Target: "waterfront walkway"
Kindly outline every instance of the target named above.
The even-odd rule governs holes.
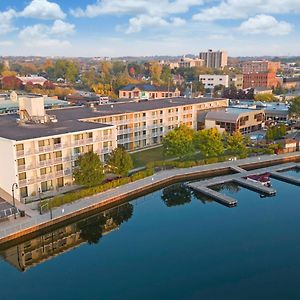
[[[166,170],[157,173],[152,176],[118,187],[91,197],[85,198],[52,210],[52,220],[50,220],[50,213],[39,215],[37,211],[33,211],[29,208],[26,209],[26,217],[8,221],[0,224],[0,243],[7,241],[37,230],[55,223],[63,221],[69,218],[102,206],[117,203],[129,196],[133,196],[151,189],[160,187],[164,184],[166,185],[174,180],[184,180],[194,175],[206,174],[207,175],[211,172],[215,171],[227,170],[231,167],[243,168],[248,165],[256,165],[257,169],[264,163],[268,164],[288,162],[292,160],[300,159],[300,152],[278,155],[269,155],[258,157],[254,157],[233,161],[199,166],[190,168]]]

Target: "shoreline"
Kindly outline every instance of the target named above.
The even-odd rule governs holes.
[[[37,233],[50,227],[57,226],[66,222],[92,214],[96,210],[104,210],[132,200],[137,197],[144,195],[156,190],[181,181],[200,179],[209,177],[209,176],[230,174],[233,170],[229,167],[240,167],[247,170],[251,170],[283,163],[300,161],[300,152],[277,155],[269,155],[258,157],[253,157],[234,161],[230,161],[182,169],[176,169],[161,171],[151,176],[107,191],[90,197],[81,199],[73,203],[65,205],[59,208],[53,209],[53,218],[51,221],[49,214],[40,215],[34,216],[29,219],[23,220],[19,218],[19,224],[13,224],[11,221],[10,224],[0,223],[0,245]]]

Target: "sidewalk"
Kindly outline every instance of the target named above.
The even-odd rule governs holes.
[[[244,165],[261,162],[269,162],[287,158],[300,159],[300,152],[285,154],[277,155],[270,155],[259,157],[253,157],[240,160],[212,164],[183,169],[173,169],[159,172],[150,177],[145,178],[107,191],[87,198],[81,199],[75,202],[63,206],[59,208],[53,209],[53,220],[59,221],[60,218],[71,217],[75,213],[80,211],[94,208],[98,204],[108,204],[120,201],[120,198],[134,193],[141,192],[146,189],[152,188],[179,176],[183,177],[205,171],[214,171],[234,166],[238,167]],[[32,212],[30,209],[26,209],[26,215],[32,217],[20,218],[19,217],[18,222],[7,222],[0,224],[0,240],[10,235],[18,233],[22,231],[38,225],[46,225],[50,221],[50,212],[40,216],[36,211]]]

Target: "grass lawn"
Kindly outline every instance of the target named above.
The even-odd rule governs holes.
[[[155,161],[161,161],[163,160],[173,158],[171,157],[166,157],[163,153],[163,147],[161,146],[162,147],[158,147],[141,151],[134,153],[131,154],[131,157],[133,161],[134,167],[135,168],[137,168],[145,166],[147,163]]]
[[[174,158],[175,157],[169,156],[165,156],[163,153],[163,147],[161,146],[162,147],[158,147],[141,151],[134,153],[130,154],[133,161],[134,167],[135,168],[144,167],[147,163],[157,161],[162,161]],[[200,153],[199,152],[181,159],[181,161],[200,160],[204,158],[202,154]]]

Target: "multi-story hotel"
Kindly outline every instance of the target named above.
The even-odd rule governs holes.
[[[136,150],[159,144],[166,133],[181,124],[185,124],[192,128],[197,129],[198,123],[198,112],[228,106],[228,99],[192,99],[178,98],[102,105],[95,107],[76,107],[44,111],[43,97],[35,97],[21,99],[19,115],[12,115],[0,116],[0,161],[2,170],[7,170],[0,173],[0,190],[4,198],[11,194],[12,185],[17,182],[16,198],[23,202],[38,199],[40,191],[50,195],[64,191],[73,186],[73,177],[72,170],[76,160],[80,154],[91,151],[98,153],[102,161],[118,145],[122,145],[128,150]]]

